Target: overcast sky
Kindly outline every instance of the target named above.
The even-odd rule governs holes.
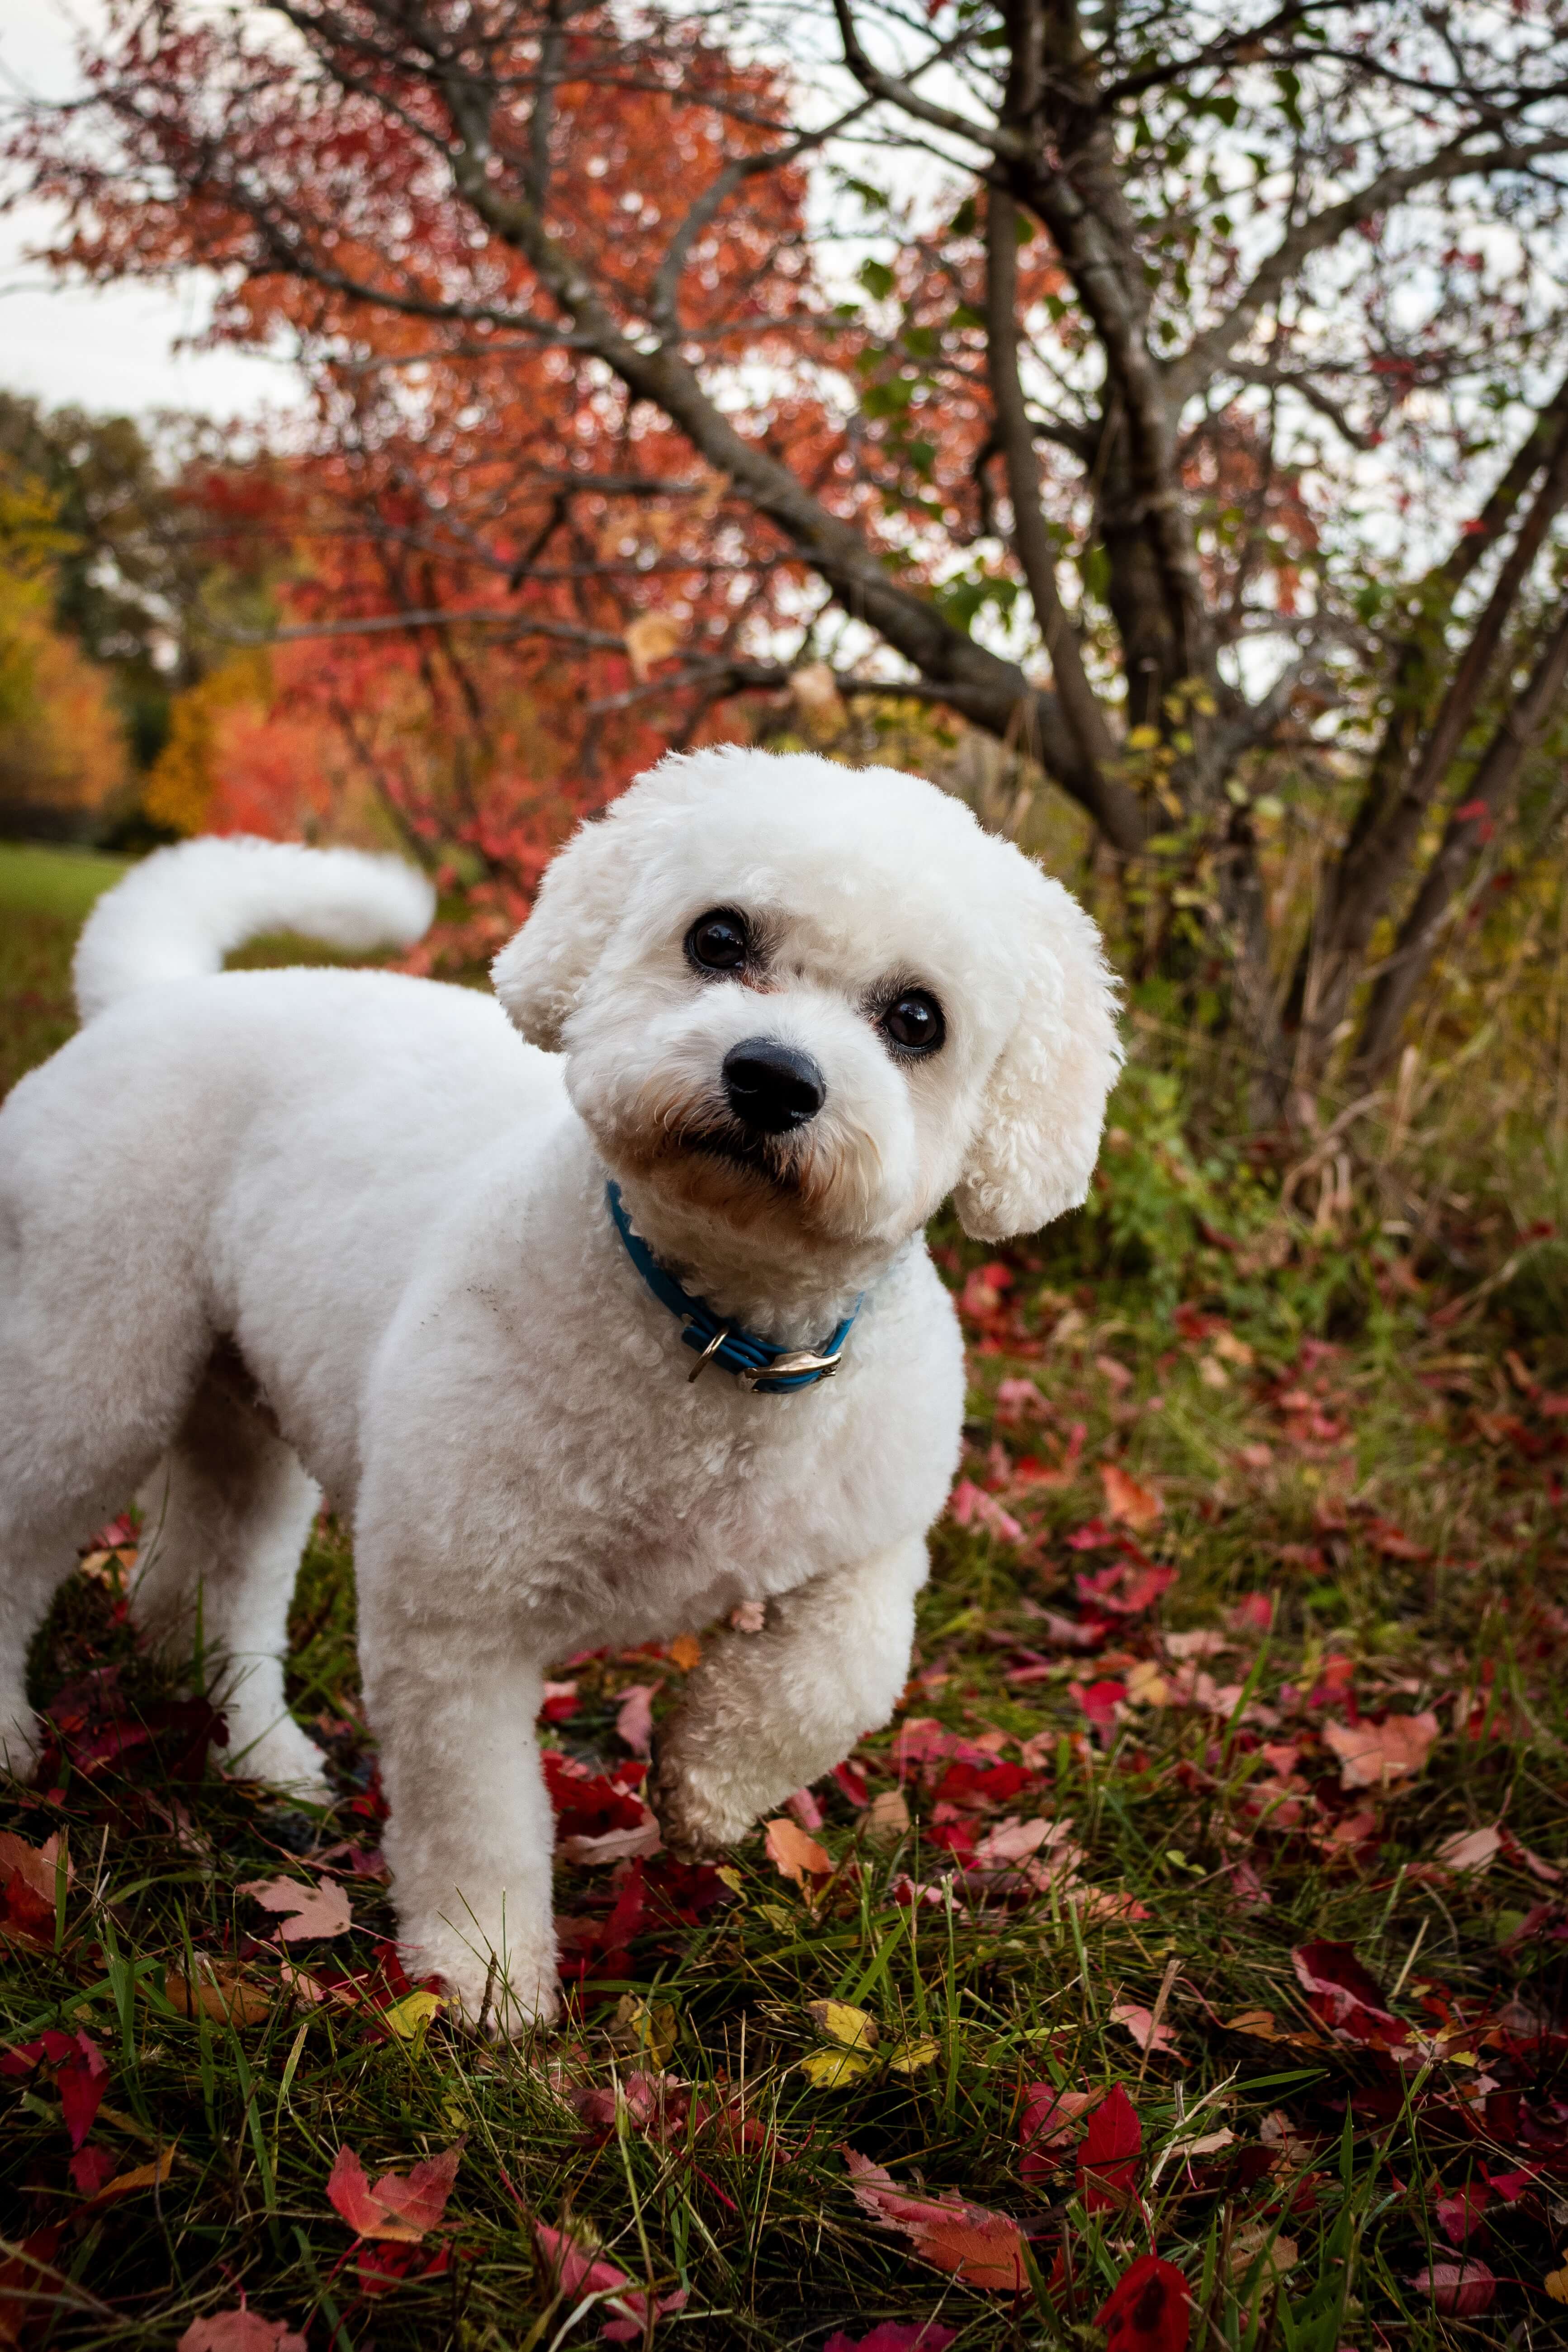
[[[26,248],[48,232],[47,215],[33,208],[0,218],[0,388],[97,410],[137,414],[168,407],[198,410],[220,416],[245,415],[291,403],[296,383],[287,367],[229,351],[180,352],[176,344],[200,332],[208,316],[209,295],[198,273],[175,288],[125,286],[102,291],[55,283],[45,270],[23,259]],[[68,96],[75,87],[71,26],[91,20],[100,12],[93,0],[0,0],[0,91],[53,97]]]

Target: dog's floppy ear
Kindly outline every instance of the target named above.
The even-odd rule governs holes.
[[[1107,1098],[1123,1058],[1116,1022],[1117,987],[1104,961],[1098,927],[1066,890],[1021,856],[1013,878],[1025,980],[1018,1019],[991,1073],[967,1165],[953,1195],[964,1230],[977,1239],[998,1240],[1034,1230],[1085,1199],[1097,1158]]]
[[[563,1026],[577,1006],[589,976],[626,902],[630,825],[622,801],[600,818],[584,822],[547,867],[528,921],[493,960],[489,971],[495,991],[510,1017],[530,1043],[551,1052],[561,1050]]]

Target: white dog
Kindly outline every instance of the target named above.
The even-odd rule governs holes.
[[[643,1643],[765,1602],[763,1632],[710,1640],[664,1734],[651,1795],[671,1848],[718,1850],[888,1719],[906,1676],[926,1540],[955,1467],[964,1393],[959,1330],[921,1232],[950,1191],[971,1234],[1028,1232],[1085,1197],[1119,1055],[1112,992],[1093,924],[1061,887],[926,782],[729,748],[668,760],[571,840],[492,974],[500,1001],[394,974],[323,968],[223,974],[227,949],[280,926],[353,947],[416,938],[432,912],[427,887],[395,860],[208,839],[153,856],[98,905],[77,950],[83,1032],[17,1087],[0,1115],[0,1748],[24,1771],[37,1754],[22,1680],[28,1640],[86,1533],[141,1486],[147,1561],[134,1603],[149,1633],[188,1640],[199,1587],[205,1643],[231,1661],[231,1751],[254,1776],[324,1794],[321,1756],[284,1707],[285,1615],[300,1550],[323,1493],[353,1527],[364,1690],[391,1807],[385,1842],[409,1969],[439,1972],[469,2017],[497,1983],[513,2027],[554,2011],[551,1819],[533,1729],[546,1669],[578,1648]]]

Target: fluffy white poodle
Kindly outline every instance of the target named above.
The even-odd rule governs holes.
[[[1085,1197],[1119,1055],[1113,993],[1093,924],[1060,887],[931,785],[903,774],[728,748],[667,760],[568,844],[493,974],[497,998],[383,972],[317,968],[224,974],[222,955],[250,934],[282,927],[353,947],[416,938],[432,912],[427,887],[398,862],[240,840],[202,840],[151,857],[98,905],[77,950],[82,1033],[16,1087],[0,1114],[0,1749],[25,1773],[37,1754],[22,1680],[28,1640],[86,1534],[139,1488],[147,1526],[135,1606],[150,1635],[188,1642],[199,1590],[205,1643],[229,1660],[231,1754],[254,1776],[324,1795],[321,1757],[283,1704],[286,1612],[301,1548],[323,1494],[353,1528],[363,1682],[391,1808],[385,1843],[408,1969],[438,1971],[470,2017],[491,1991],[512,2030],[555,2009],[551,1818],[533,1728],[549,1666],[579,1649],[667,1638],[763,1602],[763,1630],[710,1639],[662,1738],[651,1796],[669,1847],[689,1855],[720,1849],[889,1717],[909,1667],[913,1602],[957,1456],[964,1391],[958,1325],[921,1234],[949,1192],[971,1234],[1029,1232]]]

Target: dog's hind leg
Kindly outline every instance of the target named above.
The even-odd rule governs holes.
[[[768,1604],[763,1630],[756,1635],[727,1634],[710,1646],[689,1678],[680,1707],[661,1729],[647,1798],[677,1857],[709,1857],[739,1840],[757,1818],[844,1759],[861,1735],[887,1722],[907,1679],[914,1630],[913,1598],[929,1572],[924,1540],[915,1538],[862,1562],[817,1577]]]
[[[167,1454],[139,1496],[143,1514],[142,1551],[132,1596],[132,1612],[149,1640],[187,1657],[199,1646],[205,1679],[223,1707],[230,1737],[223,1762],[233,1774],[289,1788],[320,1802],[328,1799],[321,1751],[289,1716],[283,1691],[288,1612],[301,1552],[321,1502],[320,1491],[273,1425],[230,1349],[219,1349]]]

